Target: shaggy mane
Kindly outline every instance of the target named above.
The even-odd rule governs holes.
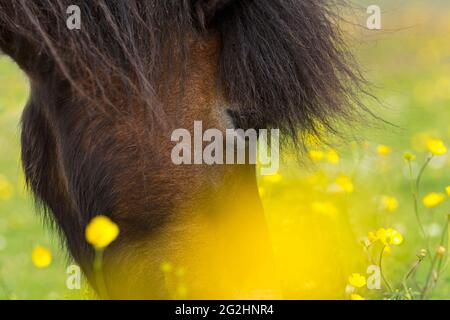
[[[69,83],[75,96],[92,101],[96,109],[105,112],[114,112],[116,97],[130,97],[149,110],[154,119],[166,120],[156,90],[163,73],[172,68],[183,68],[187,60],[189,41],[200,40],[212,30],[220,34],[221,46],[217,85],[224,98],[229,104],[237,126],[243,128],[279,128],[284,136],[297,140],[300,132],[317,133],[321,127],[334,131],[339,120],[350,118],[362,109],[358,96],[364,82],[344,42],[339,26],[339,10],[344,1],[324,0],[152,0],[141,1],[133,0],[109,1],[42,0],[38,1],[20,0],[0,0],[1,41],[6,42],[10,33],[23,42],[31,43],[40,60],[48,64],[47,71],[62,77]],[[71,30],[66,27],[67,9],[73,3],[81,8],[82,30]],[[11,55],[22,45],[8,42],[0,46]],[[23,66],[29,74],[42,73],[42,67],[27,64],[24,60]]]

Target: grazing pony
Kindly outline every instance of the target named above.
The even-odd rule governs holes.
[[[178,128],[193,128],[194,121],[202,121],[205,128],[279,129],[284,141],[301,148],[302,135],[317,132],[323,129],[334,130],[339,120],[351,118],[360,110],[357,95],[363,82],[343,41],[338,16],[341,1],[323,0],[41,0],[0,0],[0,49],[17,63],[30,80],[31,93],[22,118],[22,159],[27,182],[47,217],[60,232],[70,254],[81,267],[94,288],[98,288],[92,265],[95,253],[85,238],[85,228],[95,215],[107,215],[120,226],[120,236],[105,251],[103,270],[107,292],[103,292],[104,298],[165,298],[177,296],[171,282],[159,267],[166,262],[183,267],[188,289],[182,292],[190,298],[211,298],[280,297],[268,233],[258,192],[254,165],[175,165],[171,160],[171,133]],[[70,30],[67,26],[67,8],[72,5],[80,7],[81,29]]]

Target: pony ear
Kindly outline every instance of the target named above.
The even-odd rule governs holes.
[[[210,23],[216,18],[219,12],[226,8],[226,7],[235,0],[195,0],[195,13],[199,23],[202,28],[207,28]]]

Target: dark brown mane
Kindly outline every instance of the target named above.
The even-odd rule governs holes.
[[[339,119],[353,115],[360,105],[357,95],[363,82],[342,39],[336,13],[341,1],[320,0],[316,1],[278,0],[205,1],[220,6],[221,11],[205,22],[205,15],[211,15],[207,5],[199,5],[204,1],[190,0],[169,1],[165,0],[137,1],[90,1],[54,0],[32,1],[0,1],[0,20],[4,33],[12,33],[35,45],[40,55],[51,57],[55,64],[47,69],[64,77],[77,95],[94,101],[97,108],[105,108],[110,112],[115,105],[113,96],[131,96],[146,106],[153,117],[163,117],[156,89],[165,69],[183,67],[189,42],[204,36],[212,26],[219,32],[222,42],[217,85],[233,108],[238,126],[257,128],[269,127],[280,128],[286,137],[297,138],[299,129],[316,131],[318,125],[332,129]],[[82,29],[77,32],[66,28],[66,9],[72,3],[81,7]],[[42,65],[37,63],[26,67],[30,73],[42,73]]]

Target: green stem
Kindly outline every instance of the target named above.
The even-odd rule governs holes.
[[[103,272],[103,256],[104,250],[102,249],[96,249],[95,255],[94,266],[94,270],[97,288],[99,295],[101,299],[109,300],[109,297]]]
[[[426,168],[430,162],[433,158],[433,155],[430,155],[427,159],[424,164],[421,168],[418,175],[416,183],[416,189],[418,194],[419,194],[420,186],[421,179]]]
[[[427,158],[427,159],[423,166],[422,166],[416,181],[416,183],[414,186],[413,179],[414,181],[411,163],[409,160],[408,162],[410,177],[411,191],[413,198],[415,216],[419,226],[422,235],[426,242],[426,247],[430,253],[430,249],[429,240],[420,217],[420,215],[418,203],[418,199],[421,179],[425,170],[425,169],[431,160],[433,156],[431,156]]]
[[[417,261],[413,264],[409,271],[407,272],[403,279],[402,284],[405,291],[412,299],[413,297],[410,290],[407,285],[407,283],[409,279],[417,270],[423,260],[423,257],[419,256]]]
[[[380,275],[389,291],[392,292],[393,292],[392,287],[384,275],[382,267],[382,262],[383,256],[386,246],[387,245],[384,245],[382,250],[381,251],[379,261]]]
[[[423,287],[421,298],[424,299],[430,290],[436,285],[442,266],[442,257],[439,257],[437,252],[435,252],[432,263],[427,278],[424,288]],[[439,244],[441,246],[443,246],[445,239],[446,234],[447,236],[448,230],[448,222],[447,220],[446,226],[442,232],[441,237]],[[430,283],[433,275],[434,271],[436,271],[436,277],[433,283],[432,284]],[[435,270],[436,260],[439,260],[437,269]]]

